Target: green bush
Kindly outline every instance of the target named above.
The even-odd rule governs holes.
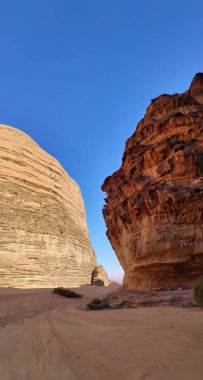
[[[82,298],[83,296],[81,294],[77,293],[74,291],[67,289],[66,289],[62,287],[58,287],[53,290],[53,293],[58,294],[65,297],[70,298]]]
[[[95,298],[88,304],[88,308],[92,310],[98,310],[105,309],[109,308],[109,304],[107,303],[102,302],[99,298]]]
[[[203,276],[200,276],[198,279],[196,284],[194,288],[194,296],[197,303],[197,307],[198,306],[202,308],[203,308]]]

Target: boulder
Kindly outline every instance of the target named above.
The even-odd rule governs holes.
[[[92,285],[103,286],[107,286],[111,283],[110,282],[108,278],[107,274],[103,267],[100,265],[99,265],[95,267],[92,274],[92,278],[91,283]]]

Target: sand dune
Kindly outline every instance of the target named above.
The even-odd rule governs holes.
[[[92,312],[84,310],[84,305],[92,298],[96,296],[103,296],[110,290],[105,288],[83,287],[79,291],[85,295],[83,299],[68,299],[52,294],[49,289],[24,290],[12,289],[0,289],[0,380],[113,380],[135,380],[139,379],[170,380],[201,380],[203,375],[203,332],[202,328],[203,314],[200,310],[162,307],[131,309],[109,310]]]

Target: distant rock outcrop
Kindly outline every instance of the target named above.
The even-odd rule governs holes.
[[[203,74],[199,73],[194,77],[189,90],[182,94],[162,95],[152,101],[148,108],[145,117],[139,122],[135,132],[126,143],[121,168],[105,180],[102,188],[107,194],[106,204],[103,213],[108,230],[107,235],[125,272],[124,283],[124,288],[134,288],[146,290],[160,288],[168,288],[191,287],[198,276],[203,273]]]
[[[108,278],[107,274],[103,267],[100,265],[97,265],[93,271],[92,276],[92,282],[91,280],[92,285],[103,286],[107,286],[111,283],[110,282]]]
[[[0,125],[0,286],[27,287],[77,286],[81,284],[91,283],[92,272],[96,265],[95,253],[92,248],[87,227],[84,204],[79,187],[69,176],[58,162],[43,150],[26,134],[12,127]]]

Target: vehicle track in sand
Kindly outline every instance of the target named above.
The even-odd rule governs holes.
[[[0,289],[0,380],[145,380],[202,380],[203,366],[203,334],[202,325],[203,315],[202,311],[167,307],[160,307],[95,311],[97,312],[86,311],[84,307],[90,299],[96,296],[101,297],[108,293],[112,289],[91,287],[83,287],[78,291],[84,294],[84,299],[67,299],[51,293],[50,289],[23,290],[17,289]]]

